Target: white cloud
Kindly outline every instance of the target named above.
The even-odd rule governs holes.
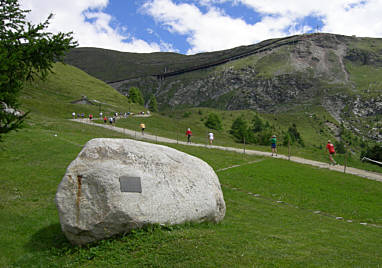
[[[176,4],[169,0],[155,0],[149,2],[144,5],[147,13],[152,16],[158,23],[162,23],[170,32],[186,35],[191,48],[187,53],[192,54],[205,51],[211,51],[225,49],[243,45],[253,44],[264,39],[287,35],[283,30],[290,25],[293,21],[287,17],[283,17],[265,16],[262,21],[253,25],[247,23],[242,19],[231,18],[222,11],[211,6],[207,13],[202,13],[197,6],[190,4]]]
[[[48,0],[21,0],[21,8],[33,10],[28,14],[28,19],[35,23],[39,23],[46,19],[51,12],[54,16],[50,23],[48,30],[55,33],[60,32],[68,32],[73,31],[75,37],[81,47],[97,47],[117,50],[121,51],[138,52],[149,52],[160,51],[162,47],[167,52],[166,48],[170,46],[165,43],[160,44],[154,43],[150,43],[125,33],[129,29],[122,26],[116,29],[110,26],[113,19],[110,15],[102,11],[108,4],[108,0]]]
[[[356,34],[361,36],[378,37],[382,37],[382,21],[381,17],[382,11],[382,0],[323,0],[317,1],[295,0],[291,1],[279,0],[234,0],[235,2],[239,1],[243,4],[262,14],[276,14],[280,16],[287,16],[295,20],[309,16],[317,16],[322,18],[324,25],[322,31],[339,34],[350,35]],[[206,2],[211,0],[202,0]]]
[[[177,4],[172,0],[150,0],[144,6],[146,12],[150,15],[160,24],[171,32],[186,36],[191,48],[188,52],[190,54],[207,51],[220,50],[242,45],[252,44],[265,39],[303,33],[311,30],[316,25],[302,25],[298,23],[305,18],[313,16],[322,20],[323,26],[321,31],[339,34],[378,37],[382,37],[382,0],[322,0],[318,1],[296,0],[209,0],[187,1]],[[244,18],[232,18],[222,10],[218,9],[216,5],[228,2],[234,5],[244,5],[253,10],[254,14],[259,16],[260,21],[253,24],[247,23]],[[204,13],[198,8],[197,4],[207,7],[208,11]]]

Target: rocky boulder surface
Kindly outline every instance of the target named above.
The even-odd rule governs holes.
[[[163,146],[125,139],[93,139],[87,143],[77,157],[69,166],[58,188],[56,195],[56,201],[62,229],[69,241],[74,244],[83,244],[109,237],[117,234],[124,233],[147,224],[178,224],[186,222],[200,222],[204,221],[219,222],[224,218],[226,208],[218,177],[210,166],[202,160],[171,148]]]

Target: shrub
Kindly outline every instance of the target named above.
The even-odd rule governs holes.
[[[335,142],[335,145],[334,143],[335,147],[336,153],[343,154],[346,152],[345,147],[345,145],[343,141],[339,141],[341,142]]]
[[[362,152],[361,155],[361,160],[364,156],[365,157],[378,161],[382,161],[382,146],[380,145],[376,145],[370,148],[367,148],[367,150]]]
[[[188,112],[186,112],[183,114],[183,118],[187,118],[192,114],[189,110]]]
[[[250,137],[252,133],[250,129],[249,129],[246,121],[245,121],[243,116],[240,116],[233,122],[231,127],[230,134],[234,136],[235,140],[239,142],[244,143],[244,140],[246,143],[250,143],[251,141]]]
[[[253,123],[253,132],[258,132],[262,131],[266,127],[262,120],[259,116],[255,114],[255,115],[252,121]],[[269,126],[269,123],[268,124]]]
[[[222,124],[221,120],[218,115],[214,113],[210,113],[208,117],[206,123],[205,121],[205,126],[211,129],[220,130],[222,129]]]
[[[155,98],[154,94],[151,94],[149,102],[149,106],[148,107],[151,112],[157,112],[158,110],[156,96]]]
[[[132,103],[136,103],[142,105],[144,105],[144,100],[141,91],[136,87],[132,87],[129,89],[129,93],[128,98]]]
[[[300,134],[297,129],[297,127],[294,123],[292,126],[288,128],[288,133],[291,139],[291,143],[298,142],[301,146],[305,146],[305,145],[302,139]]]

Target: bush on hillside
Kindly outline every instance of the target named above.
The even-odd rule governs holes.
[[[186,112],[184,112],[183,117],[183,118],[187,118],[191,116],[192,112],[190,111]]]
[[[158,112],[158,107],[156,98],[154,94],[151,94],[149,101],[148,107],[151,112]]]
[[[231,127],[230,134],[234,136],[235,140],[242,143],[249,143],[253,142],[254,138],[253,132],[252,131],[248,126],[243,116],[240,116],[234,121]]]
[[[263,131],[258,133],[255,139],[256,139],[256,143],[260,145],[270,145],[270,139],[273,134],[270,128],[264,130]]]
[[[366,151],[362,151],[361,156],[361,160],[364,157],[366,157],[376,161],[382,161],[382,146],[380,145],[375,145],[375,146],[367,148],[367,150]]]
[[[214,113],[210,113],[208,117],[206,123],[205,121],[205,126],[211,129],[220,130],[222,129],[222,124],[221,120],[218,115]]]
[[[291,142],[291,138],[288,132],[284,132],[283,130],[282,135],[282,145],[287,146],[288,146],[288,142],[290,146]]]
[[[289,127],[287,133],[288,133],[290,138],[291,144],[294,144],[296,142],[300,144],[301,146],[305,146],[304,142],[299,132],[298,132],[296,124],[293,123],[292,126]]]
[[[256,114],[255,113],[253,120],[252,119],[253,127],[253,132],[256,133],[261,131],[265,129],[266,127],[266,126],[261,118]]]
[[[131,87],[129,90],[128,97],[129,101],[133,102],[131,103],[136,103],[142,105],[144,105],[144,101],[143,96],[140,90],[136,87]]]
[[[334,143],[336,153],[343,154],[346,152],[345,145],[345,144],[342,140],[340,141],[336,141],[335,144]]]

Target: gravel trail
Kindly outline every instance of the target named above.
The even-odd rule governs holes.
[[[99,124],[94,122],[87,119],[69,119],[72,121],[92,125],[109,129],[128,135],[137,139],[143,140],[143,139],[160,142],[167,143],[176,143],[184,145],[200,147],[205,147],[222,150],[243,153],[243,149],[222,146],[210,145],[194,143],[189,144],[185,142],[158,136],[147,134],[142,135],[141,132],[118,127],[107,124]],[[344,172],[344,166],[339,165],[331,166],[327,163],[291,156],[290,161],[328,169],[340,172]],[[369,179],[378,181],[382,182],[382,174],[350,167],[346,167],[346,173],[355,175]],[[253,150],[245,150],[245,153],[249,155],[255,155],[271,157],[271,153]],[[288,160],[288,156],[278,154],[275,158],[284,159]]]

